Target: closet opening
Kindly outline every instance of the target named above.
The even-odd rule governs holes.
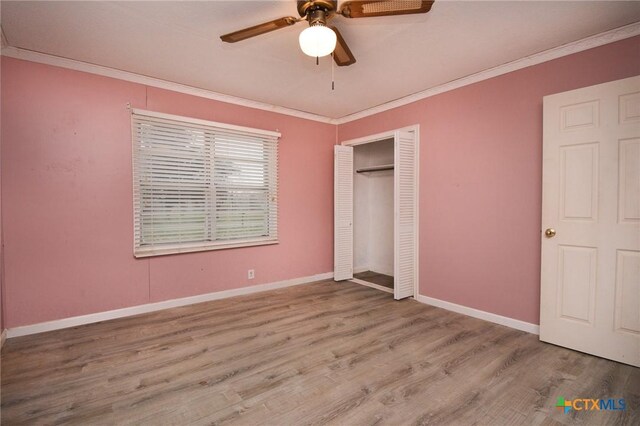
[[[353,280],[359,283],[392,293],[394,286],[394,225],[393,221],[394,207],[394,138],[354,146],[353,154],[354,204],[354,228],[354,255]]]
[[[366,137],[345,141],[334,147],[334,281],[348,280],[391,293],[396,300],[417,295],[418,271],[418,157],[419,126],[409,127]]]

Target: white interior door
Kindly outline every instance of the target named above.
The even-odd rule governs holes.
[[[418,245],[417,188],[418,154],[416,133],[411,131],[397,131],[394,135],[394,231],[394,298],[399,299],[413,296],[418,278],[417,273]]]
[[[353,148],[349,146],[344,146],[336,145],[334,148],[334,280],[339,281],[353,278],[353,172]]]
[[[543,181],[542,246],[540,340],[640,367],[640,76],[544,97]]]

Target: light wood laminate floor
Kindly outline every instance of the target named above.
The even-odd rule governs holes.
[[[248,424],[296,425],[311,424],[372,425],[481,424],[640,424],[640,369],[539,342],[536,336],[408,300],[395,301],[386,293],[350,282],[336,283],[328,281],[162,311],[154,313],[8,340],[2,350],[2,424]],[[626,398],[626,411],[575,411],[565,414],[554,408],[557,398]]]

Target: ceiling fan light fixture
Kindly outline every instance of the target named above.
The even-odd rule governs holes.
[[[337,38],[334,31],[322,24],[318,23],[310,26],[301,32],[299,38],[300,49],[307,55],[313,57],[321,57],[326,56],[332,53],[336,46]]]

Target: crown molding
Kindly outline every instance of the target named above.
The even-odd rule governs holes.
[[[640,22],[631,24],[608,31],[538,53],[479,72],[441,85],[437,86],[355,113],[332,120],[333,124],[340,125],[402,106],[449,91],[538,64],[628,38],[640,35]]]
[[[1,31],[2,39],[1,55],[5,56],[99,75],[205,98],[241,106],[263,110],[309,120],[336,125],[340,125],[412,103],[433,96],[528,67],[635,36],[640,35],[640,22],[637,22],[598,34],[504,64],[455,80],[364,110],[338,118],[332,118],[320,115],[225,94],[130,72],[70,59],[14,47],[6,45],[6,39]]]
[[[261,102],[225,94],[169,81],[130,72],[66,58],[14,47],[8,46],[2,48],[1,55],[8,57],[89,73],[163,89],[237,105],[281,114],[324,123],[333,124],[331,118],[307,112]]]

